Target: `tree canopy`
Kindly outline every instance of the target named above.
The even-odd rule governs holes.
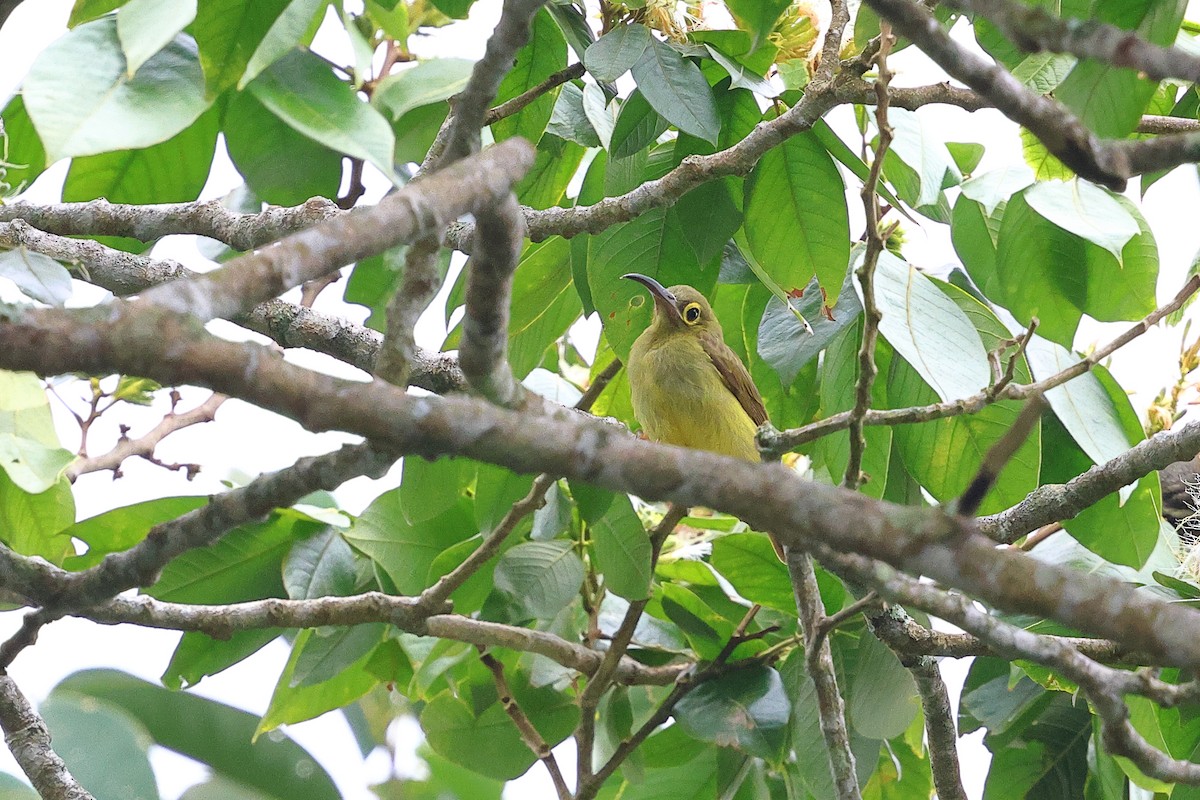
[[[372,790],[381,798],[499,798],[507,781],[544,769],[559,800],[967,798],[957,738],[985,730],[987,798],[1199,797],[1200,576],[1193,535],[1165,523],[1158,470],[1200,453],[1200,423],[1181,423],[1200,356],[1185,320],[1200,277],[1160,282],[1160,250],[1140,199],[1167,172],[1200,163],[1200,30],[1181,0],[829,0],[629,0],[505,0],[481,59],[421,56],[424,36],[467,44],[469,13],[499,0],[75,0],[66,33],[42,52],[0,114],[0,274],[15,301],[0,306],[0,591],[21,625],[0,647],[0,670],[39,656],[38,632],[66,617],[182,632],[158,685],[115,670],[79,669],[36,706],[0,671],[0,727],[29,782],[0,778],[3,797],[159,798],[147,748],[157,744],[207,765],[210,775],[184,796],[316,800],[342,796],[319,759],[280,731],[328,712],[345,714],[364,755],[412,749],[393,735],[397,719],[419,724],[424,775],[395,773]],[[623,362],[653,310],[629,271],[704,292],[762,395],[770,421],[756,434],[762,465],[639,439]],[[353,442],[199,496],[186,483],[210,465],[165,459],[159,446],[188,428],[228,426],[229,399]],[[283,636],[292,652],[261,718],[187,691]],[[1150,406],[1137,408],[1105,363],[1152,326],[1180,327],[1179,367]],[[78,478],[152,463],[152,499],[77,520]],[[1023,159],[1007,161],[930,117],[943,106],[1017,122]],[[403,462],[360,513],[335,490],[356,476],[379,476]],[[921,52],[938,72],[926,85],[893,85],[894,61]],[[910,262],[911,235],[924,229],[949,240],[937,264]],[[231,464],[283,445],[247,423]],[[972,659],[956,709],[941,673],[943,659]],[[202,193],[227,156],[242,185],[220,199]],[[1082,353],[1087,321],[1132,324]],[[442,343],[421,341],[414,326],[432,312],[449,330]],[[160,241],[197,236],[196,259],[167,258]],[[162,410],[147,427],[126,424],[139,405]],[[313,44],[320,30],[345,44],[335,55]],[[111,450],[95,443],[103,427],[120,431]],[[787,548],[787,564],[776,559],[767,530]]]

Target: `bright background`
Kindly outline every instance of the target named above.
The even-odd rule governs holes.
[[[123,478],[114,482],[108,472],[85,475],[74,486],[79,519],[116,507],[169,494],[210,494],[224,490],[223,479],[242,484],[259,473],[287,467],[300,456],[330,451],[353,437],[336,434],[311,434],[293,422],[233,399],[221,406],[216,422],[175,433],[156,452],[163,461],[199,463],[204,469],[193,482],[137,459],[127,461]],[[131,626],[102,626],[70,618],[44,628],[37,645],[20,655],[9,672],[34,703],[40,702],[65,675],[89,667],[114,667],[157,682],[180,634]],[[1154,185],[1142,202],[1142,210],[1156,237],[1160,252],[1159,301],[1171,299],[1196,254],[1195,211],[1200,205],[1196,168],[1182,167]],[[391,767],[380,750],[364,762],[344,718],[337,712],[287,728],[287,733],[306,747],[331,774],[345,797],[360,800],[376,797],[367,787],[388,777]],[[0,100],[13,93],[38,53],[65,31],[71,0],[41,0],[21,4],[0,31]],[[1181,329],[1154,329],[1117,354],[1111,368],[1140,412],[1176,377]],[[928,107],[920,112],[928,125],[949,141],[985,142],[988,151],[976,173],[1022,162],[1016,126],[992,110],[970,114],[950,107]],[[191,691],[262,715],[289,651],[279,639],[244,662],[199,684]],[[501,0],[477,0],[469,20],[410,41],[415,55],[479,58],[500,11]],[[956,262],[947,227],[928,222],[917,230],[905,222],[907,260],[936,274]],[[207,768],[156,746],[151,758],[164,800],[171,800],[204,777]],[[117,438],[117,421],[131,425],[134,438],[158,422],[168,408],[164,401],[147,410],[127,405],[97,426],[89,440],[90,453],[103,453]],[[891,59],[897,86],[921,85],[945,79],[943,74],[912,47]],[[965,786],[972,797],[980,797],[988,758],[979,732],[960,741]],[[347,511],[360,512],[377,494],[399,483],[395,468],[381,480],[356,479],[335,492]],[[176,259],[195,270],[214,267],[197,250],[195,237],[172,236],[157,243],[151,255]],[[220,144],[202,200],[221,197],[242,182]],[[68,163],[61,162],[40,176],[24,197],[32,202],[57,202]],[[323,27],[312,48],[339,63],[353,63],[344,33],[337,24]],[[396,725],[391,734],[401,745],[401,774],[420,774],[423,765],[412,753],[421,735],[415,723]],[[505,791],[509,798],[553,797],[543,766],[538,764]],[[437,350],[445,335],[441,312],[451,279],[442,295],[418,325],[418,343]],[[345,377],[366,379],[364,374],[317,353],[288,351],[288,360]],[[1096,323],[1085,318],[1075,342],[1078,350],[1105,343],[1128,325]],[[366,310],[341,302],[341,282],[322,293],[315,308],[361,323]],[[849,107],[840,107],[829,116],[830,122],[853,146],[858,140]],[[64,446],[76,449],[79,427],[56,401],[54,405]],[[949,660],[942,663],[954,705],[969,663]],[[594,347],[599,327],[595,317],[576,326],[571,333],[583,353]],[[107,299],[107,292],[78,282],[73,304],[90,305]],[[78,409],[87,387],[69,380],[58,385],[60,395]],[[209,329],[228,338],[265,340],[227,323],[215,322]],[[863,229],[861,204],[856,188],[846,193],[854,231]],[[19,627],[21,612],[0,613],[0,637],[7,637]],[[566,774],[574,774],[574,748],[569,741],[555,751]],[[382,194],[387,182],[367,168],[368,203]],[[192,408],[208,394],[203,390],[185,390],[181,409]],[[0,748],[0,770],[21,774],[7,749]],[[14,288],[0,277],[0,299],[10,299]],[[955,29],[959,41],[974,42],[966,25]],[[1191,3],[1189,18],[1195,19],[1198,3]],[[1136,180],[1129,196],[1137,198]]]

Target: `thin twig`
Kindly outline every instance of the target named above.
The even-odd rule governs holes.
[[[807,552],[788,548],[788,566],[802,629],[805,636],[805,659],[807,671],[814,684],[821,730],[825,741],[827,757],[836,797],[840,800],[862,800],[846,723],[844,701],[840,693],[828,637],[818,635],[824,614],[823,607],[812,558]]]
[[[955,503],[955,512],[965,516],[974,516],[988,493],[995,484],[1005,466],[1009,463],[1040,421],[1043,411],[1049,406],[1042,395],[1035,395],[1026,402],[1017,418],[1005,433],[987,451],[976,474]]]
[[[545,94],[569,81],[582,77],[585,71],[583,63],[579,62],[554,73],[547,77],[544,81],[515,97],[488,110],[484,117],[484,125],[489,125],[519,112]]]
[[[878,71],[875,87],[877,102],[875,115],[878,132],[878,142],[870,171],[861,191],[866,218],[866,250],[863,261],[855,273],[861,286],[863,311],[863,332],[858,357],[858,377],[856,382],[854,407],[850,411],[849,432],[849,456],[843,484],[846,488],[857,489],[862,481],[862,460],[866,445],[863,420],[870,407],[872,387],[878,371],[875,362],[875,348],[882,316],[874,296],[874,275],[878,260],[886,245],[880,228],[881,212],[877,189],[884,162],[893,134],[887,118],[888,100],[888,86],[891,76],[886,59],[895,40],[886,22],[881,25],[881,45],[875,60]]]
[[[0,725],[3,729],[6,742],[15,759],[43,800],[94,800],[91,794],[84,789],[69,772],[65,764],[51,747],[51,737],[45,723],[8,675],[0,674]]]
[[[995,401],[1009,399],[1025,399],[1036,394],[1043,394],[1086,372],[1147,331],[1162,319],[1181,307],[1200,287],[1200,276],[1193,276],[1170,302],[1158,308],[1101,348],[1057,373],[1030,384],[1008,384],[993,397],[988,389],[963,399],[901,409],[867,411],[862,420],[864,425],[890,425],[918,423],[978,412]],[[760,430],[759,450],[774,455],[779,455],[807,443],[849,427],[852,412],[841,412],[808,425],[783,431]]]
[[[492,673],[495,685],[499,696],[498,700],[519,731],[522,740],[526,745],[545,766],[550,775],[560,800],[571,800],[572,796],[552,750],[522,709],[511,692],[504,674],[504,668],[501,662],[493,656],[480,647],[480,660]]]
[[[826,637],[840,626],[859,613],[880,604],[881,600],[876,592],[870,591],[861,598],[850,605],[828,616],[823,615],[816,626],[811,640],[805,645],[810,652],[821,647]]]

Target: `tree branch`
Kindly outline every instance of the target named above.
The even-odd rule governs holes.
[[[814,685],[821,728],[825,742],[828,762],[838,800],[856,800],[861,797],[855,766],[855,758],[851,749],[846,725],[844,701],[839,690],[828,637],[820,633],[825,614],[811,555],[789,546],[787,563],[805,642],[805,660],[807,671]]]
[[[43,720],[34,710],[10,676],[0,674],[0,723],[5,735],[5,740],[15,759],[43,800],[94,800],[91,794],[80,785],[70,773],[62,760],[52,749],[50,734]]]
[[[1121,192],[1128,178],[1145,172],[1172,167],[1200,158],[1200,134],[1186,134],[1147,140],[1100,140],[1076,116],[1055,100],[1037,94],[1026,88],[1005,69],[954,41],[927,9],[909,0],[866,0],[873,10],[891,22],[898,33],[908,38],[950,75],[966,84],[991,102],[1006,116],[1028,128],[1058,158],[1079,176]]]
[[[892,425],[925,422],[959,415],[976,413],[995,401],[1007,399],[1021,400],[1047,392],[1086,372],[1147,331],[1162,319],[1183,306],[1200,287],[1200,276],[1193,276],[1170,302],[1160,307],[1107,344],[1057,373],[1030,384],[1007,383],[999,393],[989,387],[967,398],[923,406],[889,410],[868,410],[863,417],[863,425]],[[760,429],[758,436],[759,450],[775,457],[809,442],[849,427],[852,412],[842,412],[802,427],[781,431],[773,431],[768,428]]]
[[[1134,69],[1155,81],[1173,78],[1195,83],[1200,81],[1200,59],[1176,48],[1159,46],[1148,42],[1133,32],[1095,20],[1072,19],[1065,20],[1043,9],[1008,0],[942,0],[950,8],[985,18],[1020,49],[1032,53],[1045,51],[1071,54],[1081,58],[1095,59],[1117,67]]]
[[[582,62],[578,62],[548,76],[545,80],[519,95],[488,110],[483,119],[483,125],[491,125],[500,120],[518,113],[540,97],[565,83],[582,77],[586,71]]]
[[[900,507],[799,478],[782,465],[743,462],[714,454],[641,441],[563,408],[515,412],[463,397],[410,396],[383,382],[353,383],[306,370],[264,353],[260,347],[223,341],[196,329],[193,323],[166,313],[104,310],[18,309],[0,323],[0,366],[54,374],[70,371],[136,373],[170,384],[190,382],[240,397],[298,420],[311,430],[341,430],[362,435],[392,452],[426,456],[464,455],[521,472],[547,472],[656,500],[709,507],[737,516],[755,529],[773,531],[784,545],[807,550],[824,543],[842,552],[858,552],[961,589],[1000,609],[1052,618],[1096,636],[1113,638],[1168,665],[1200,665],[1200,620],[1194,612],[1145,595],[1119,581],[1041,562],[1015,550],[998,550],[967,520],[948,516],[942,510]]]

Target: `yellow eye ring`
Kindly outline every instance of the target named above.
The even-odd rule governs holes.
[[[702,311],[699,303],[692,302],[685,307],[682,315],[685,322],[692,325],[696,324],[700,319]]]

